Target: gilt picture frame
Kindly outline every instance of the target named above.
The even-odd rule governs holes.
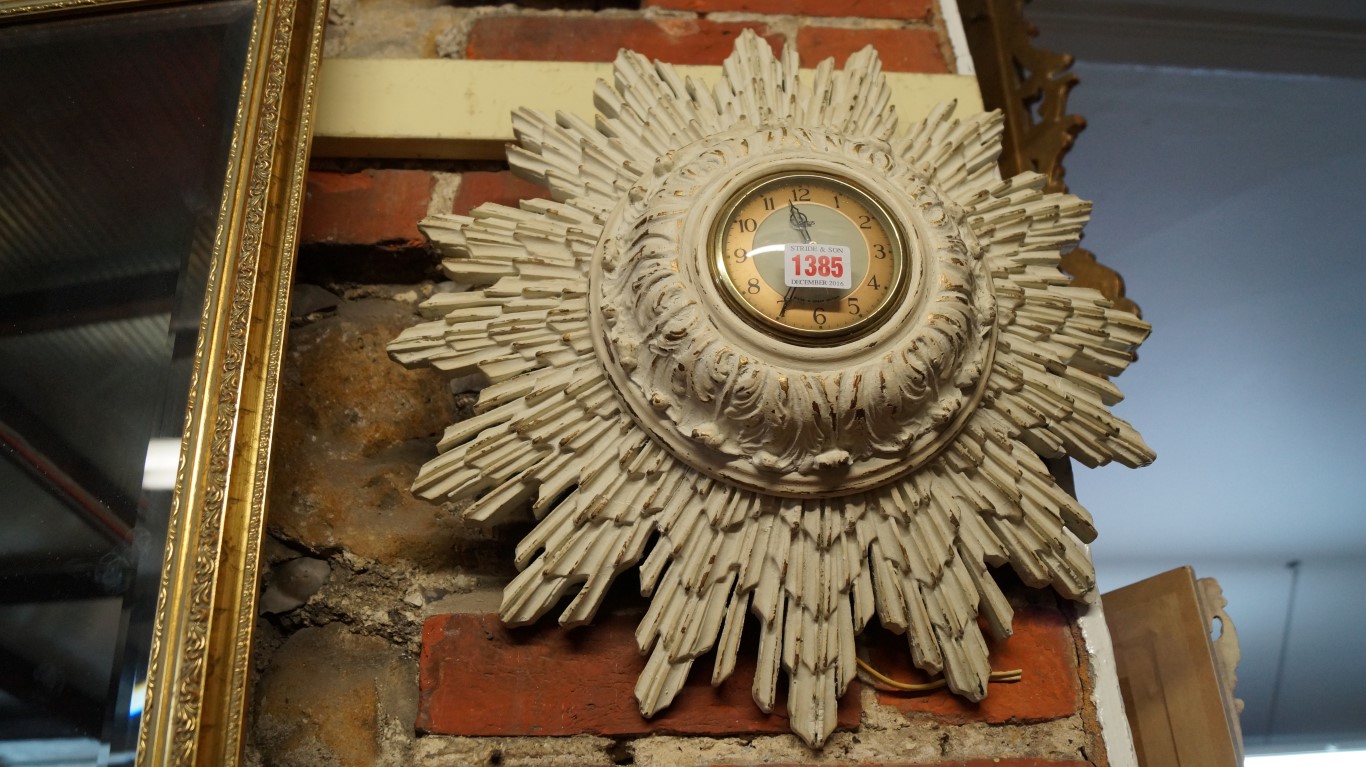
[[[240,760],[250,675],[251,632],[256,611],[258,567],[275,408],[297,243],[294,235],[302,206],[327,0],[240,0],[246,55],[233,55],[235,84],[222,134],[228,148],[210,246],[206,244],[204,287],[193,344],[180,436],[163,542],[145,560],[160,559],[155,616],[143,681],[132,694],[134,721],[140,718],[135,760],[138,765],[237,764]],[[84,25],[87,30],[115,30],[138,14],[216,13],[233,2],[170,2],[150,0],[43,0],[0,3],[0,32],[20,41],[27,34],[47,34],[64,24]],[[79,211],[80,199],[64,203]]]

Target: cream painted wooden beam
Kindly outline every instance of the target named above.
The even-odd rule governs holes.
[[[325,59],[321,71],[313,156],[462,159],[503,159],[505,144],[513,140],[510,113],[515,107],[524,106],[552,113],[560,109],[593,120],[592,93],[597,79],[611,79],[611,63],[474,61],[435,59],[334,59]],[[894,104],[903,121],[916,119],[939,102],[957,99],[964,114],[982,110],[982,101],[975,76],[907,73],[887,73]],[[678,66],[680,73],[713,83],[721,78],[721,67]]]

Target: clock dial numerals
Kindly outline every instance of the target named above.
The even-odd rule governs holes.
[[[906,275],[906,253],[900,229],[873,197],[856,186],[835,177],[812,174],[790,174],[762,180],[736,195],[725,207],[721,225],[713,229],[713,274],[728,299],[750,323],[801,343],[835,343],[874,328],[891,313]],[[815,287],[787,284],[794,274],[803,274],[804,260],[788,265],[785,279],[784,260],[796,257],[789,246],[835,246],[826,260],[812,259],[812,277],[825,265],[820,277],[833,277],[850,287]],[[795,252],[805,254],[812,251],[806,247]]]

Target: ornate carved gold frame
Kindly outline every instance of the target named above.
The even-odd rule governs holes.
[[[1086,124],[1083,117],[1067,114],[1067,97],[1079,79],[1069,71],[1073,63],[1073,56],[1037,48],[1032,42],[1038,31],[1024,16],[1025,0],[958,0],[986,109],[1001,109],[1005,116],[1004,150],[999,161],[1004,176],[1027,171],[1039,172],[1049,177],[1048,192],[1067,192],[1063,159]],[[1093,253],[1079,247],[1063,255],[1062,267],[1079,286],[1095,288],[1119,308],[1141,316],[1140,308],[1125,295],[1124,283],[1119,274],[1097,261]]]
[[[137,759],[139,765],[231,765],[240,762],[252,629],[256,609],[259,553],[274,414],[296,248],[295,231],[302,203],[327,0],[254,0],[255,13],[240,90],[199,332],[162,574]],[[142,7],[171,5],[163,0],[0,0],[0,23],[19,24],[70,15],[108,15]]]

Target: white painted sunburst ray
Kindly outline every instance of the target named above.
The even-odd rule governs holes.
[[[469,216],[433,216],[422,227],[443,252],[446,273],[472,290],[436,295],[421,307],[426,320],[390,343],[400,362],[487,377],[474,417],[450,427],[414,485],[424,498],[469,499],[468,518],[497,522],[530,506],[540,521],[516,550],[520,573],[505,591],[501,615],[510,625],[534,622],[572,593],[559,621],[570,626],[590,622],[615,576],[637,565],[650,606],[636,637],[648,659],[635,693],[646,717],[670,705],[697,658],[714,651],[713,684],[734,671],[747,614],[754,616],[760,636],[753,697],[762,710],[773,709],[784,673],[792,729],[811,745],[822,744],[835,727],[837,700],[855,676],[855,637],[875,614],[886,628],[906,634],[913,662],[973,701],[985,697],[990,669],[979,615],[997,636],[1009,635],[1012,612],[988,568],[1009,564],[1025,582],[1077,599],[1094,598],[1094,573],[1083,544],[1096,536],[1087,512],[1056,484],[1038,456],[1143,465],[1154,455],[1130,426],[1107,411],[1121,396],[1106,377],[1123,371],[1148,329],[1137,317],[1115,310],[1096,292],[1071,287],[1058,268],[1060,249],[1077,240],[1090,206],[1071,196],[1044,193],[1042,176],[1029,174],[1002,181],[996,168],[1002,125],[998,114],[953,118],[953,105],[943,105],[900,136],[877,55],[867,48],[838,71],[829,60],[803,73],[790,47],[775,57],[764,41],[746,33],[711,89],[630,51],[617,57],[614,82],[596,87],[597,123],[518,109],[509,161],[516,172],[547,187],[553,200],[525,200],[519,209],[484,204]],[[819,379],[803,405],[832,412],[834,427],[758,421],[759,426],[690,426],[687,408],[671,399],[693,384],[711,412],[759,391],[740,369],[663,392],[621,383],[633,368],[669,370],[678,330],[710,324],[697,303],[684,301],[659,316],[644,314],[641,346],[617,338],[629,306],[603,298],[612,279],[662,302],[679,271],[651,267],[646,256],[670,241],[657,233],[686,211],[686,202],[630,219],[681,177],[727,172],[727,153],[762,140],[889,166],[910,198],[952,220],[935,244],[979,284],[968,300],[938,305],[930,315],[963,330],[954,339],[937,330],[899,353],[940,377],[879,380],[927,406],[923,417],[854,423],[840,413],[890,406],[838,373]],[[823,493],[765,492],[768,475],[723,440],[770,439],[774,454],[799,452],[816,432],[867,449],[852,456],[881,466],[875,479]],[[703,338],[695,345],[723,365],[737,365],[735,353]],[[687,432],[672,443],[661,424]]]

